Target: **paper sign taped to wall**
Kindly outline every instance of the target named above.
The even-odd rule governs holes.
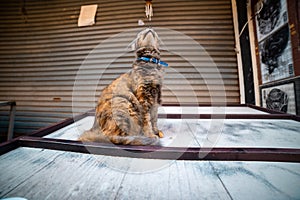
[[[95,17],[98,5],[96,4],[94,5],[89,5],[81,6],[81,9],[80,14],[78,20],[78,25],[79,27],[84,26],[90,26],[94,24],[95,24]]]

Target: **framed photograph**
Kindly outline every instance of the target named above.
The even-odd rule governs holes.
[[[296,114],[296,108],[297,110],[295,95],[295,87],[293,82],[289,83],[270,87],[263,88],[261,89],[262,101],[262,106],[269,109],[286,113],[292,114]]]
[[[257,37],[259,42],[267,37],[276,31],[288,22],[287,5],[287,4],[286,0],[263,0],[258,2],[255,6],[255,12],[259,14],[256,15],[256,19]]]
[[[287,23],[286,25],[282,27],[278,30],[259,43],[259,48],[260,62],[262,82],[263,84],[269,82],[278,80],[293,76],[294,72],[292,52],[292,47],[290,38],[289,27]]]

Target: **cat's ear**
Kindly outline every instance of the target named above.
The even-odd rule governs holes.
[[[167,47],[163,41],[162,41],[160,37],[158,37],[159,45],[159,50],[162,51],[169,51]]]
[[[127,46],[126,50],[127,48],[127,51],[131,52],[135,51],[137,47],[136,48],[136,44],[137,38],[136,38]]]
[[[160,38],[159,40],[159,50],[162,51],[169,51],[168,46],[167,48],[167,44],[166,46],[165,44]]]

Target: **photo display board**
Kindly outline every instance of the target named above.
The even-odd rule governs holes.
[[[294,83],[286,83],[288,84],[283,84],[275,86],[264,88],[262,90],[262,106],[269,109],[286,113],[292,114],[296,114],[296,101],[295,94]]]
[[[263,0],[262,3],[258,2],[256,6],[256,12],[258,13],[256,16],[256,26],[259,50],[261,72],[262,82],[263,84],[282,79],[294,76],[294,72],[292,52],[292,47],[290,37],[290,33],[289,29],[288,18],[287,5],[286,0]]]

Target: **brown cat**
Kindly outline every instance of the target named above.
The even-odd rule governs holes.
[[[80,141],[107,142],[111,142],[115,144],[132,145],[155,145],[159,143],[159,137],[163,137],[163,133],[157,129],[157,115],[158,107],[161,102],[161,90],[164,70],[162,65],[168,66],[165,62],[160,61],[159,40],[157,33],[152,28],[147,28],[139,33],[135,41],[136,59],[133,64],[133,68],[128,72],[122,75],[111,83],[110,85],[103,90],[98,102],[96,109],[95,121],[93,126],[89,131],[85,131],[79,138]]]

